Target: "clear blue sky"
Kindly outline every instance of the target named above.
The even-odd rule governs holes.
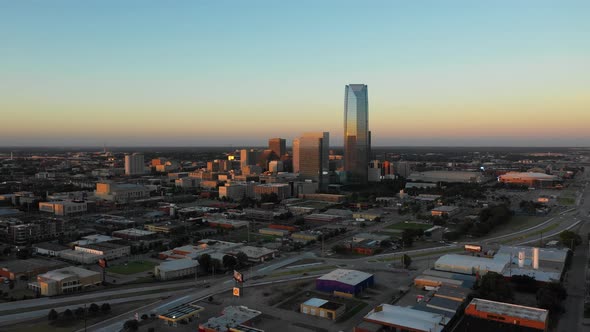
[[[305,131],[330,131],[333,144],[342,144],[344,84],[364,83],[369,85],[370,128],[376,145],[590,145],[590,1],[192,1],[0,1],[0,122],[0,145],[157,145],[263,145],[268,137],[282,136],[289,140]]]

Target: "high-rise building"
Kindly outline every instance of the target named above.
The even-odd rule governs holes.
[[[273,151],[279,158],[286,154],[286,140],[282,138],[273,138],[269,139],[268,144],[269,149]]]
[[[368,179],[368,162],[370,158],[370,133],[368,129],[368,90],[367,85],[361,84],[351,84],[345,86],[344,125],[344,170],[347,172],[348,182],[355,183],[367,183]]]
[[[240,152],[240,163],[241,167],[252,165],[256,165],[257,164],[258,154],[256,150],[252,149],[248,150],[249,149],[242,149]]]
[[[125,154],[125,175],[131,176],[134,175],[140,175],[145,173],[145,166],[144,155],[140,153],[135,153],[131,154]]]
[[[304,180],[312,180],[318,182],[321,189],[328,185],[329,159],[329,132],[319,132],[317,133],[305,133],[300,137],[295,139],[293,145],[293,163],[294,171],[299,174],[300,178]]]

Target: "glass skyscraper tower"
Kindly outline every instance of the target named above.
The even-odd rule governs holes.
[[[344,169],[347,174],[347,182],[352,183],[367,183],[368,179],[368,165],[370,154],[370,133],[368,129],[368,89],[366,84],[351,84],[345,86],[344,125]]]

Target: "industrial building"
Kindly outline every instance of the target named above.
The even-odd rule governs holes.
[[[108,181],[106,182],[100,182],[96,184],[96,189],[94,194],[97,198],[118,203],[128,203],[136,200],[148,198],[150,197],[150,189],[144,186],[135,184],[119,184]]]
[[[88,253],[95,255],[99,255],[106,259],[110,260],[131,255],[130,254],[130,246],[124,245],[108,242],[104,242],[100,243],[83,245],[78,245],[74,247],[74,251],[80,251]]]
[[[561,184],[562,180],[558,177],[553,175],[549,175],[544,173],[526,172],[509,172],[499,176],[498,181],[503,183],[524,185],[533,188],[554,188],[557,184]]]
[[[119,230],[112,233],[113,237],[115,237],[128,240],[144,240],[149,239],[155,237],[157,233],[155,232],[134,228],[130,228],[130,229]]]
[[[170,280],[182,278],[190,276],[194,276],[197,272],[199,264],[198,260],[186,259],[178,259],[174,260],[169,260],[162,263],[154,268],[154,276],[160,280]]]
[[[497,255],[492,258],[453,254],[447,254],[440,257],[434,264],[434,269],[437,270],[458,273],[472,275],[476,275],[478,272],[481,276],[489,272],[495,272],[501,274],[508,265],[509,263],[509,256],[503,255]]]
[[[39,211],[52,213],[57,216],[64,216],[76,214],[81,213],[85,213],[88,208],[88,203],[85,201],[78,201],[66,200],[64,201],[39,202]]]
[[[468,331],[521,331],[526,332],[547,331],[548,327],[548,310],[542,309],[475,298],[474,298],[465,309],[464,321],[461,322],[455,330],[459,332]]]
[[[101,273],[73,266],[72,266],[46,272],[37,276],[37,281],[28,284],[28,288],[33,290],[44,296],[52,296],[62,294],[67,294],[79,291],[94,286],[99,286],[102,282],[102,278]]]
[[[42,255],[53,257],[58,257],[60,253],[65,251],[70,250],[69,247],[56,243],[50,242],[45,242],[41,243],[33,244],[33,247],[35,251],[35,253]]]
[[[316,316],[327,319],[332,320],[336,320],[339,316],[345,312],[345,305],[340,303],[333,302],[322,299],[316,298],[311,298],[305,302],[300,305],[300,312],[307,315]]]
[[[337,269],[316,279],[316,289],[320,291],[331,293],[336,292],[351,294],[357,294],[361,292],[365,289],[374,285],[374,275],[364,272],[354,270],[342,269]]]
[[[442,332],[446,325],[450,320],[447,316],[440,314],[404,307],[387,304],[381,304],[368,313],[363,319],[366,322],[372,323],[386,329],[396,331],[429,332]],[[365,328],[360,324],[355,328],[353,332],[365,332],[374,331]]]

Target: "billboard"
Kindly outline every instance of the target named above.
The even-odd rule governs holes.
[[[477,252],[481,252],[482,250],[482,249],[481,245],[466,244],[464,247],[464,248],[466,251]]]
[[[235,281],[239,283],[243,283],[244,281],[243,274],[235,270],[234,269],[233,277]]]
[[[240,288],[238,287],[233,287],[233,296],[239,297],[240,295]]]

